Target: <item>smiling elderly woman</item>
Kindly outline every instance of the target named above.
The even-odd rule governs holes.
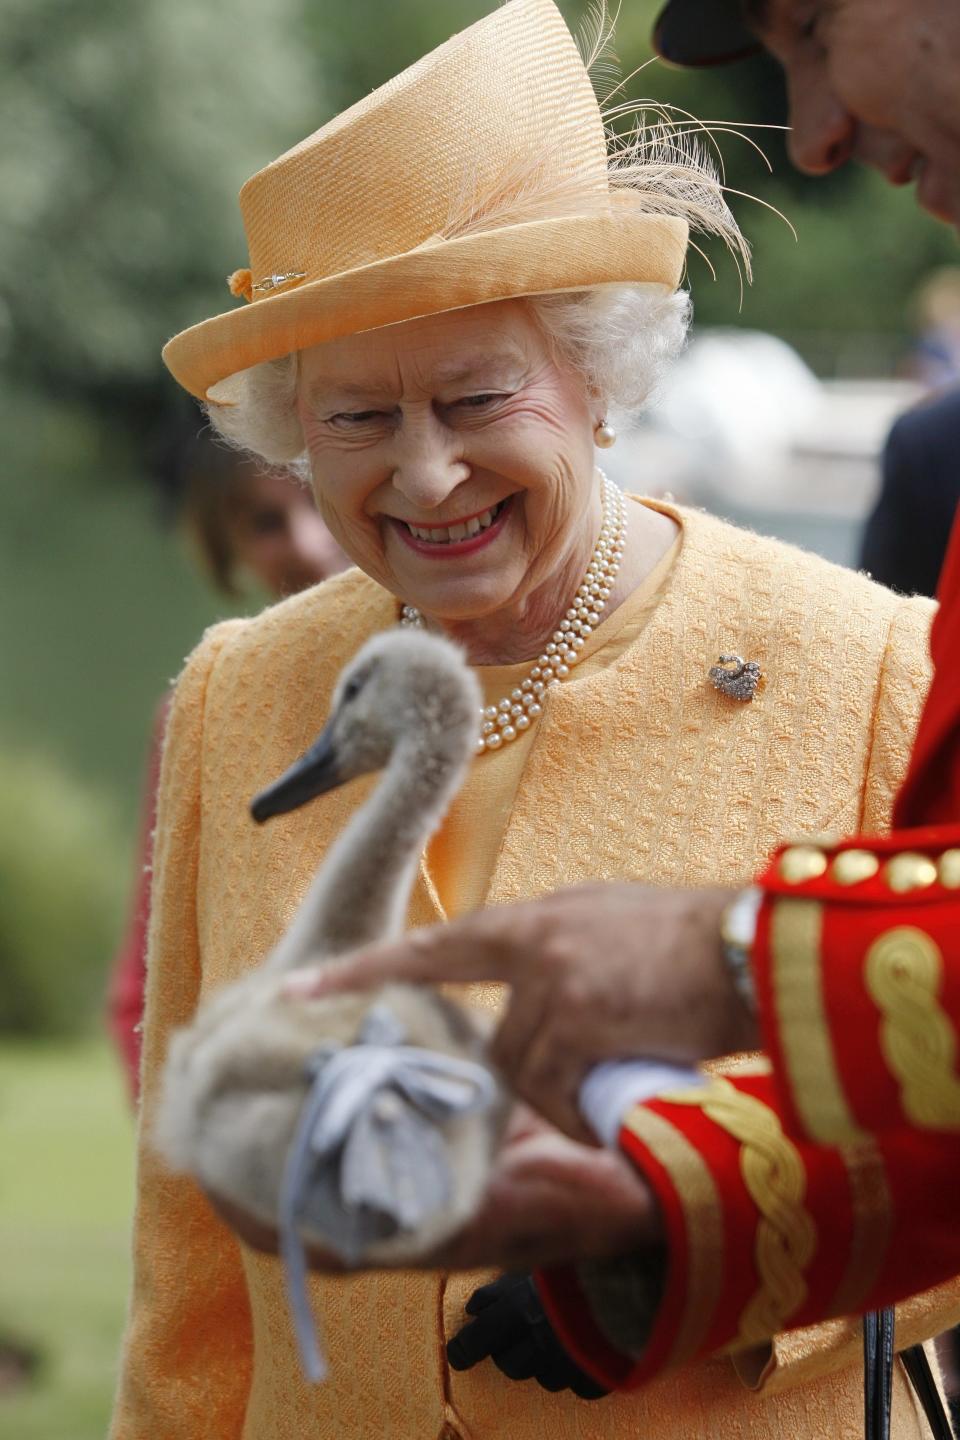
[[[144,1060],[144,1135],[148,1137],[168,1038],[207,993],[256,965],[285,929],[322,853],[366,792],[362,783],[331,794],[265,832],[248,822],[248,799],[285,768],[321,728],[337,673],[370,636],[398,622],[440,629],[462,642],[486,695],[474,767],[423,861],[408,917],[413,926],[596,878],[691,886],[743,883],[782,837],[802,831],[875,829],[886,825],[924,691],[928,604],[896,597],[863,578],[694,512],[621,495],[596,469],[595,448],[612,442],[611,407],[636,409],[684,335],[689,301],[679,290],[689,219],[740,243],[714,178],[696,159],[636,141],[608,143],[587,72],[552,0],[512,0],[258,173],[241,192],[252,262],[231,284],[250,301],[171,340],[165,359],[227,437],[267,458],[308,468],[324,520],[356,568],[255,618],[214,627],[187,663],[173,704],[161,786]],[[312,1282],[333,1378],[313,1390],[300,1377],[277,1260],[241,1248],[189,1181],[168,1175],[145,1141],[141,1156],[134,1298],[113,1433],[117,1440],[325,1437],[408,1440],[655,1435],[660,1440],[726,1430],[742,1439],[858,1434],[863,1391],[857,1344],[829,1327],[804,1331],[776,1349],[753,1394],[729,1359],[680,1370],[644,1391],[594,1403],[509,1380],[488,1362],[459,1374],[445,1360],[478,1276],[382,1275]],[[605,1224],[590,1151],[568,1213],[571,1255]],[[766,682],[759,691],[715,688],[708,673],[725,652],[742,653]],[[895,1411],[898,1438],[922,1434],[909,1405]],[[924,1334],[943,1328],[932,1305]]]

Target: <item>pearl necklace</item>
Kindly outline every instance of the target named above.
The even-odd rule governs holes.
[[[543,712],[543,702],[546,692],[561,683],[577,663],[586,640],[600,621],[622,561],[627,522],[627,504],[619,489],[601,472],[603,514],[600,533],[584,578],[570,607],[520,685],[496,703],[482,707],[480,714],[480,732],[476,744],[477,755],[500,748],[518,738]],[[424,617],[417,607],[404,604],[401,610],[400,625],[411,628],[425,629]]]

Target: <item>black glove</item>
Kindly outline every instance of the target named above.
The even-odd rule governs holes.
[[[596,1400],[610,1393],[579,1368],[562,1347],[548,1320],[531,1277],[525,1274],[507,1273],[475,1291],[464,1308],[472,1318],[447,1345],[447,1357],[452,1370],[465,1371],[489,1356],[500,1371],[511,1380],[535,1379],[544,1389],[554,1392],[568,1389],[584,1400]]]

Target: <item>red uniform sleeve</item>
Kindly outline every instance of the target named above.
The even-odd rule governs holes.
[[[784,1126],[769,1064],[764,1060],[728,1076],[706,1076],[703,1089],[662,1096],[627,1113],[619,1142],[649,1180],[659,1200],[667,1234],[668,1267],[664,1295],[647,1347],[639,1358],[621,1352],[597,1322],[574,1267],[560,1267],[537,1277],[545,1305],[563,1343],[581,1366],[610,1388],[632,1389],[664,1371],[716,1352],[751,1347],[785,1330],[894,1303],[960,1271],[960,1233],[955,1223],[956,1148],[944,1147],[937,1138],[901,1130],[845,1150],[792,1138]]]

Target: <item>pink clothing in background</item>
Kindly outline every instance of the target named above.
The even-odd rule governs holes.
[[[147,938],[149,926],[153,849],[161,755],[170,698],[168,694],[159,704],[155,714],[147,760],[142,799],[135,880],[124,934],[114,959],[107,997],[107,1023],[127,1076],[132,1100],[135,1106],[139,1100],[140,1080],[141,1025],[143,1013]]]

